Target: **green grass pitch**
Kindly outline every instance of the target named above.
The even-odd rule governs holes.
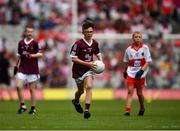
[[[161,130],[172,129],[180,129],[180,101],[153,101],[150,103],[145,103],[146,111],[144,116],[137,116],[138,110],[139,110],[139,106],[137,101],[133,101],[132,108],[131,117],[123,116],[125,102],[121,100],[113,100],[93,101],[91,108],[92,117],[87,120],[84,119],[82,114],[77,113],[72,105],[70,99],[65,101],[38,101],[37,105],[37,109],[38,113],[34,116],[28,114],[28,111],[21,115],[16,114],[18,107],[18,101],[0,101],[0,130],[14,130],[12,129],[21,130],[25,130],[29,129],[38,130],[75,130],[73,129],[80,130],[121,130],[119,129],[132,130],[136,129],[141,130],[148,130],[157,129]],[[29,102],[30,101],[26,102],[29,110]]]

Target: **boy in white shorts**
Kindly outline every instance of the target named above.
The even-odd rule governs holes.
[[[20,108],[19,108],[17,113],[20,114],[21,114],[27,110],[26,105],[25,105],[22,91],[22,87],[26,81],[30,90],[31,98],[31,108],[29,112],[29,114],[35,114],[36,112],[35,105],[36,107],[36,102],[35,89],[37,85],[37,82],[40,77],[39,75],[38,60],[39,57],[42,57],[43,54],[39,51],[38,44],[33,38],[33,34],[34,30],[32,27],[28,26],[25,29],[25,38],[19,41],[18,46],[18,56],[19,58],[17,64],[14,69],[14,74],[18,73],[17,74],[16,76],[17,80],[16,87],[19,100],[20,104]]]

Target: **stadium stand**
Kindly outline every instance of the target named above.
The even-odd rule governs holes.
[[[96,76],[95,87],[100,88],[104,87],[111,88],[125,88],[123,77],[122,78],[123,66],[122,61],[124,50],[130,43],[130,38],[123,37],[123,34],[129,34],[135,31],[140,31],[148,37],[143,40],[149,45],[153,60],[147,80],[147,88],[153,89],[176,88],[174,89],[180,88],[180,39],[178,36],[169,40],[166,36],[168,34],[171,36],[179,34],[180,30],[180,2],[177,0],[129,0],[124,2],[123,0],[116,0],[112,1],[108,0],[76,0],[77,4],[77,22],[78,28],[76,33],[81,33],[81,24],[86,19],[90,19],[94,21],[96,25],[96,34],[102,34],[111,38],[107,40],[102,35],[98,40],[100,40],[102,52],[106,66],[106,71],[102,74]],[[45,52],[44,58],[39,61],[41,74],[40,85],[42,87],[59,88],[63,88],[71,86],[71,62],[69,58],[69,51],[74,39],[80,38],[75,36],[71,33],[73,17],[72,9],[73,5],[71,0],[19,0],[21,1],[13,0],[0,0],[0,51],[6,51],[8,55],[7,54],[12,67],[15,62],[16,49],[18,40],[22,37],[24,26],[28,24],[33,25],[37,30],[35,35],[41,47],[44,48]],[[14,80],[12,73],[12,69],[10,69],[12,84],[13,87]]]

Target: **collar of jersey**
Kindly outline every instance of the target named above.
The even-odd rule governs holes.
[[[144,45],[141,43],[140,43],[138,48],[135,48],[135,44],[133,42],[131,45],[131,49],[132,48],[137,51],[138,50]]]
[[[92,38],[89,44],[83,37],[83,41],[89,46],[93,45],[92,44],[93,41]]]
[[[29,44],[33,39],[33,37],[31,40],[27,41],[26,37],[24,40],[25,44]]]

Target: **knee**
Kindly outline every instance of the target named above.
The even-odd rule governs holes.
[[[133,92],[132,91],[128,91],[128,95],[132,96],[133,94]]]
[[[91,90],[92,89],[92,85],[86,85],[85,88],[87,90]]]
[[[30,87],[29,90],[32,94],[33,90],[32,87],[31,89]]]
[[[16,86],[16,90],[19,91],[22,89],[18,86]]]
[[[29,88],[30,92],[36,91],[35,90],[35,88],[30,86]]]
[[[137,92],[137,96],[139,97],[143,96],[142,92]]]

